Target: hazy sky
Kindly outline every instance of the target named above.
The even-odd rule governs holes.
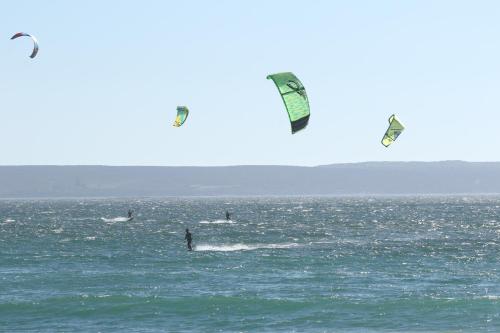
[[[442,160],[499,161],[500,155],[500,2],[496,1],[209,1],[184,1],[4,1],[0,7],[0,120],[1,164],[207,165],[270,164],[314,165],[342,162],[392,160]],[[291,70],[301,79],[309,95],[311,110],[309,127],[291,136],[289,121],[277,90],[267,74]],[[408,128],[388,150],[380,144],[389,116],[395,112]],[[40,51],[34,60],[29,58],[32,46],[28,39],[8,40],[18,30],[34,34],[39,39]],[[172,127],[177,105],[187,105],[192,112],[183,128]]]

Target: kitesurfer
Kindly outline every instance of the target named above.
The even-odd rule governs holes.
[[[226,210],[225,215],[227,221],[228,219],[228,222],[231,218],[231,214]]]
[[[128,212],[128,216],[129,220],[131,217],[132,219],[133,211],[129,209]]]
[[[185,240],[187,241],[187,246],[189,251],[192,251],[192,244],[191,246],[192,240],[192,235],[189,230],[190,229],[186,228]]]

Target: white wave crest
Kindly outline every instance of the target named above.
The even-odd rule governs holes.
[[[235,222],[231,220],[220,220],[208,221],[204,220],[199,222],[201,224],[234,224]]]
[[[498,295],[485,295],[483,296],[479,296],[475,298],[480,299],[496,300],[500,300],[500,296]]]
[[[238,244],[224,245],[212,245],[206,244],[196,245],[194,249],[196,251],[205,251],[224,252],[241,251],[245,251],[263,249],[286,249],[300,246],[296,243],[272,244],[246,244],[236,243]]]
[[[129,221],[130,219],[126,217],[118,217],[109,219],[107,218],[101,217],[101,220],[108,223],[125,222]]]

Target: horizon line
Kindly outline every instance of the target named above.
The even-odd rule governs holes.
[[[161,168],[165,167],[174,168],[210,168],[233,167],[299,167],[310,168],[340,165],[380,164],[394,164],[417,163],[427,164],[436,163],[456,163],[479,164],[487,164],[500,163],[500,161],[478,161],[456,160],[438,160],[426,161],[411,160],[407,161],[369,161],[347,162],[341,162],[325,164],[313,165],[278,164],[241,164],[219,165],[132,165],[110,164],[18,164],[0,165],[0,168],[7,167],[142,167]]]

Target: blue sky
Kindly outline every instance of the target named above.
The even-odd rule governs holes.
[[[500,161],[500,1],[195,1],[29,1],[3,2],[0,8],[0,74],[1,165],[26,164],[182,165],[224,165],[249,164],[311,165],[364,161],[416,160],[421,161],[459,159],[473,161]],[[311,110],[309,127],[292,136],[285,109],[273,83],[266,79],[267,74],[291,70],[301,79],[309,95]],[[391,113],[396,113],[408,128],[388,150],[379,143]],[[36,59],[30,59],[31,45],[29,40],[8,40],[17,31],[32,33],[39,39],[40,51]],[[171,127],[177,105],[187,105],[192,113],[183,128]]]

